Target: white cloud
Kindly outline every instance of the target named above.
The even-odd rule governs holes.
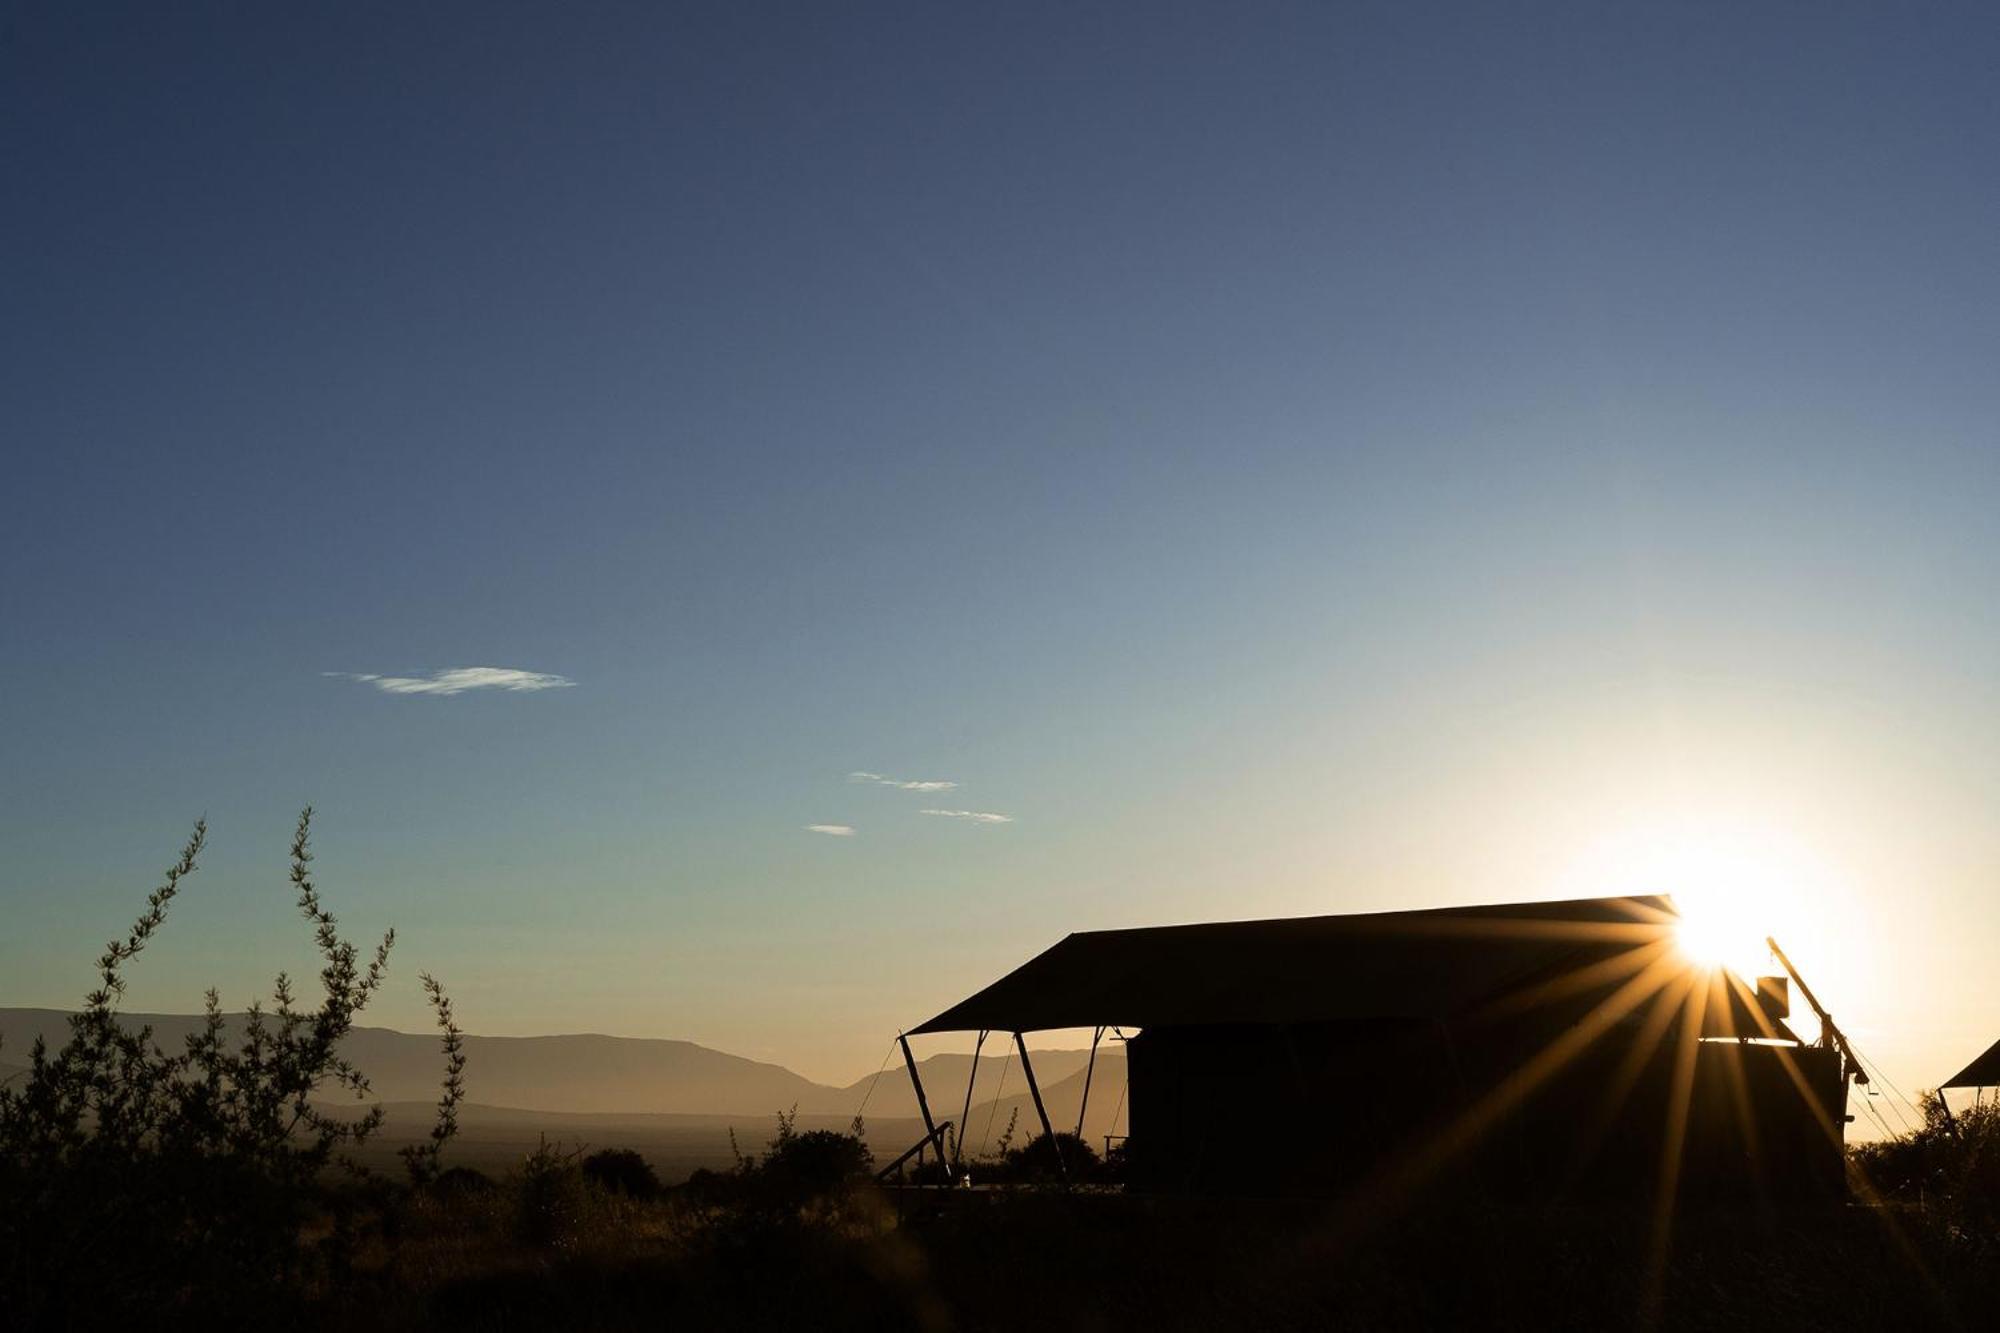
[[[575,682],[565,676],[512,668],[486,667],[461,667],[438,670],[427,676],[391,676],[374,673],[322,672],[324,676],[347,679],[370,684],[382,692],[400,695],[428,695],[449,696],[482,689],[493,689],[511,692],[529,692],[574,686]]]
[[[940,792],[954,790],[959,784],[954,781],[932,780],[901,780],[870,772],[856,771],[848,775],[849,781],[890,787],[913,792]]]
[[[811,824],[804,826],[806,831],[837,837],[851,837],[856,835],[855,827],[839,824]]]
[[[927,808],[920,811],[920,814],[992,824],[1014,823],[1012,816],[991,812]]]

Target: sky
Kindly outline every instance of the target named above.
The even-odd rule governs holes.
[[[394,973],[372,1021],[423,1026],[419,969],[438,974],[472,1032],[679,1036],[844,1083],[873,1071],[891,1038],[1074,929],[1638,891],[1752,894],[1842,1024],[1904,1089],[1936,1083],[2000,1035],[1989,979],[2000,940],[2000,376],[2000,16],[1990,6],[1706,5],[28,5],[0,22],[0,449],[0,1005],[69,1005],[200,814],[212,843],[156,944],[131,966],[128,1008],[186,1011],[214,984],[233,1008],[313,966],[284,878],[291,821],[312,803],[322,893],[357,937],[396,926]]]

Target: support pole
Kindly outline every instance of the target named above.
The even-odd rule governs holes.
[[[1044,1131],[1051,1144],[1051,1150],[1055,1154],[1060,1174],[1066,1185],[1068,1180],[1067,1168],[1044,1105],[1028,1054],[1023,1034],[1017,1031],[1014,1036],[1037,1114]]]
[[[1079,1141],[1083,1140],[1084,1126],[1094,1067],[1095,1054],[1106,1028],[1100,1025],[1095,1028],[1080,1102],[1076,1134]]]
[[[1870,1079],[1845,1036],[1834,1023],[1831,1015],[1821,1004],[1797,969],[1773,937],[1767,937],[1767,947],[1798,986],[1803,997],[1821,1023],[1821,1032],[1818,1045],[1839,1051],[1843,1061],[1842,1078],[1852,1078],[1857,1084],[1866,1085]]]
[[[966,1090],[964,1106],[959,1122],[960,1127],[953,1143],[952,1163],[954,1167],[962,1166],[962,1153],[966,1128],[969,1124],[969,1118],[981,1049],[988,1034],[988,1029],[980,1029],[977,1036]]]
[[[907,1068],[927,1133],[926,1140],[936,1140],[939,1131],[933,1120],[926,1096],[911,1049],[904,1034],[899,1034],[897,1039],[905,1058]],[[938,1147],[940,1161],[944,1166],[947,1178],[951,1178],[952,1169],[944,1154],[941,1142]]]

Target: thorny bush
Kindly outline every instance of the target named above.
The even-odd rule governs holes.
[[[342,935],[310,876],[310,806],[298,818],[290,852],[290,884],[321,959],[319,1004],[303,1008],[287,975],[276,976],[272,1009],[253,1004],[234,1032],[214,989],[207,992],[204,1023],[176,1053],[161,1048],[149,1027],[128,1025],[118,1014],[126,964],[152,941],[206,844],[206,821],[200,821],[126,936],[110,942],[96,964],[97,979],[58,1049],[37,1038],[21,1085],[0,1093],[0,1287],[16,1326],[95,1325],[142,1313],[150,1319],[179,1312],[249,1316],[281,1311],[342,1269],[354,1245],[355,1200],[387,1188],[326,1190],[323,1177],[336,1165],[367,1178],[346,1156],[383,1122],[379,1105],[352,1116],[333,1115],[321,1105],[328,1096],[368,1097],[368,1079],[340,1054],[340,1044],[383,983],[395,934],[387,932],[367,957]],[[459,1033],[441,986],[425,975],[424,986],[444,1035],[447,1073],[431,1139],[404,1154],[413,1183],[435,1176],[439,1152],[455,1131],[464,1065]],[[325,1238],[309,1245],[302,1239],[310,1222]]]

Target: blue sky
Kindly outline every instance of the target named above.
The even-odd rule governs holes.
[[[1909,1083],[1955,1067],[1993,1037],[1971,971],[2000,941],[1994,909],[2000,354],[1999,20],[1985,6],[1586,6],[27,6],[0,33],[6,477],[0,493],[1,1003],[67,1004],[196,813],[214,823],[210,863],[134,977],[133,1004],[185,1009],[211,981],[236,1003],[305,955],[281,876],[291,814],[318,805],[325,892],[354,928],[398,925],[401,986],[378,1017],[421,1022],[415,970],[439,971],[473,1029],[681,1035],[844,1079],[872,1068],[885,1039],[1074,927],[1552,895],[1605,845],[1663,826],[1761,830],[1825,872],[1808,894],[1848,1008]],[[396,695],[340,672],[405,678],[476,665],[563,676],[570,688]],[[931,794],[849,779],[855,770],[959,785]]]

